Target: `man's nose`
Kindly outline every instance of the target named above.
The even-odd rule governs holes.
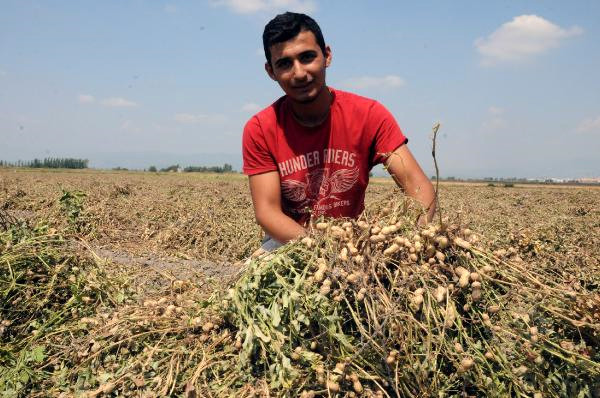
[[[307,73],[305,69],[303,64],[297,60],[294,63],[293,71],[293,75],[294,79],[299,80],[305,80],[307,76]]]

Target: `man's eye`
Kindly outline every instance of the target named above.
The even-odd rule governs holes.
[[[301,61],[304,62],[310,62],[316,58],[316,55],[313,53],[308,53],[310,54],[305,54],[301,56]]]
[[[288,60],[281,60],[276,63],[277,68],[282,69],[286,69],[290,67],[291,66],[291,62]]]

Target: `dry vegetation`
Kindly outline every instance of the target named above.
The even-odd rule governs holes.
[[[111,395],[148,396],[277,396],[282,394],[312,396],[468,396],[600,396],[600,188],[509,187],[442,185],[440,195],[446,223],[417,230],[413,224],[415,214],[389,182],[374,181],[369,188],[367,210],[360,222],[341,220],[315,226],[311,239],[291,245],[273,255],[256,260],[235,279],[230,276],[260,243],[261,233],[254,221],[245,177],[230,175],[18,171],[0,170],[0,289],[2,293],[0,337],[0,389],[6,396]],[[194,266],[210,259],[212,267]]]

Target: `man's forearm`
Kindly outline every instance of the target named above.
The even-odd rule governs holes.
[[[436,209],[436,201],[435,192],[431,183],[427,179],[427,181],[422,183],[422,184],[412,196],[422,204],[426,212],[427,216],[427,222],[432,222]]]
[[[292,240],[300,237],[306,235],[306,230],[299,224],[281,211],[271,210],[257,215],[257,221],[259,224],[267,234],[279,242],[286,243]]]
[[[388,158],[385,165],[398,186],[409,196],[421,203],[426,212],[426,220],[420,219],[418,223],[428,222],[432,222],[436,208],[436,198],[435,191],[431,182],[424,173],[417,162],[408,149],[406,145],[402,145],[393,152]]]
[[[418,223],[431,222],[433,219],[436,208],[436,202],[435,191],[430,180],[423,176],[422,178],[411,176],[403,187],[402,187],[406,194],[419,202],[423,207],[426,213],[426,220],[420,219]]]

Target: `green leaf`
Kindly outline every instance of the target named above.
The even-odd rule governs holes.
[[[97,378],[100,383],[104,383],[111,379],[113,376],[113,374],[112,373],[102,372],[104,373],[100,373]]]
[[[211,303],[211,301],[207,300],[201,300],[196,303],[200,309],[208,307]]]
[[[120,292],[116,295],[115,299],[118,304],[123,303],[126,297],[125,296],[122,292]]]
[[[30,378],[30,376],[27,371],[24,370],[19,373],[19,381],[23,382],[21,383],[27,384]]]
[[[255,335],[259,338],[265,343],[269,343],[271,340],[271,338],[263,333],[263,332],[259,327],[259,326],[255,324],[254,327],[254,331]]]
[[[41,363],[45,358],[46,357],[44,353],[45,349],[45,346],[37,346],[35,347],[34,347],[30,354],[30,358],[36,363]]]
[[[282,308],[287,309],[289,305],[289,296],[287,292],[285,292],[282,296]]]
[[[240,358],[244,361],[248,360],[253,351],[254,343],[253,345],[254,335],[253,330],[254,328],[250,325],[246,330],[243,345],[243,349],[241,353],[240,354]]]
[[[292,319],[290,323],[293,328],[296,332],[299,332],[300,330],[299,322],[295,319]]]
[[[271,310],[272,324],[274,327],[278,327],[281,321],[281,317],[279,308],[278,303],[274,302]]]
[[[297,316],[298,323],[299,322],[300,322],[306,325],[309,325],[310,323],[309,319],[303,313],[299,313]]]
[[[283,369],[290,370],[290,371],[294,369],[292,368],[290,358],[286,357],[288,356],[283,355],[282,358],[282,362],[281,362]]]
[[[302,295],[298,292],[296,291],[292,291],[290,294],[291,301],[292,300],[296,300],[302,297]]]
[[[590,396],[589,391],[589,390],[586,385],[586,387],[579,392],[578,397],[579,398],[584,398]]]

